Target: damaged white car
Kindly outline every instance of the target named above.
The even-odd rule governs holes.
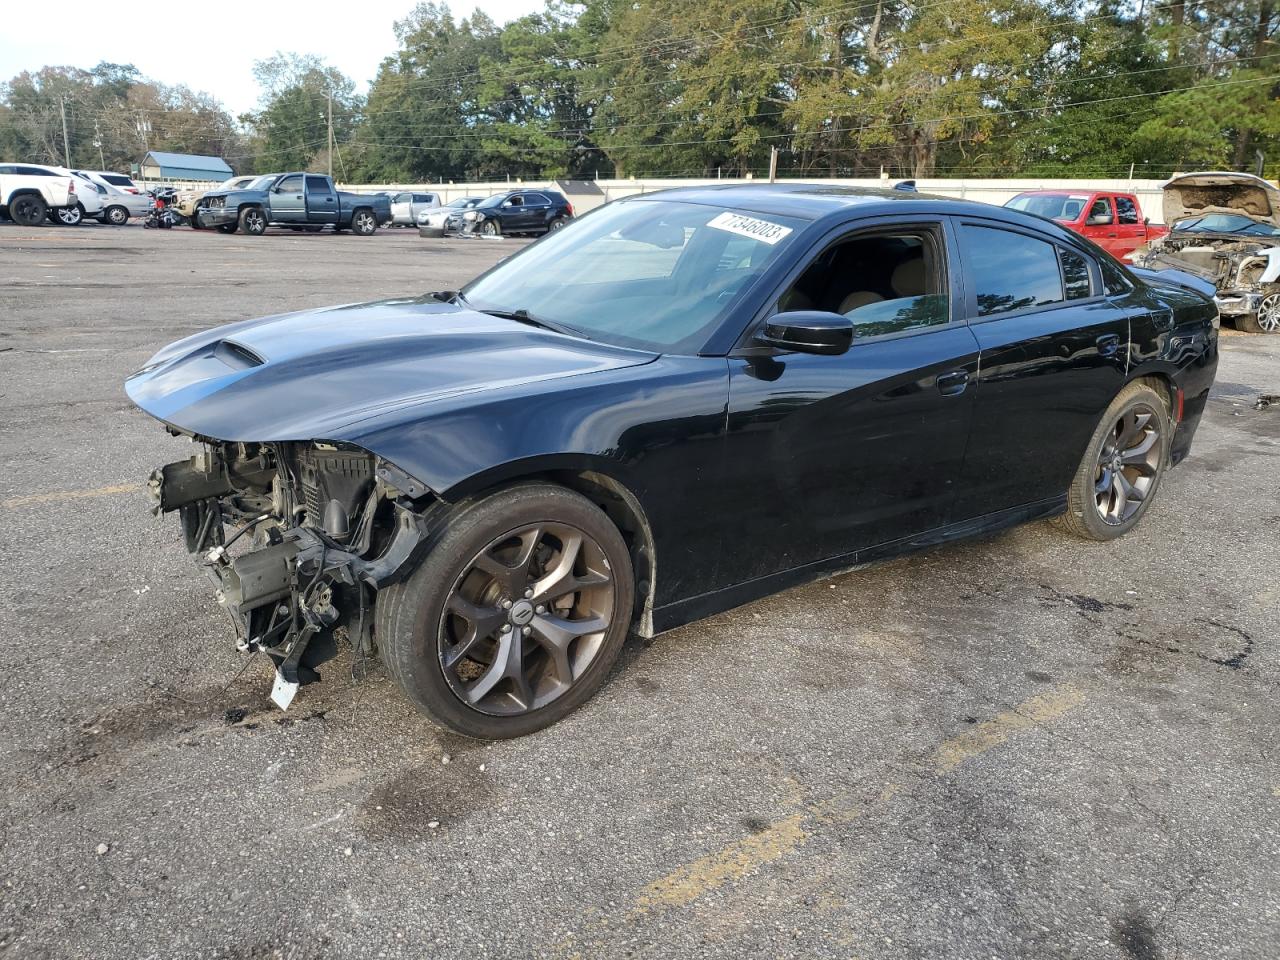
[[[1216,301],[1221,315],[1242,330],[1255,333],[1280,333],[1280,190],[1267,181],[1253,175],[1233,172],[1202,172],[1175,176],[1163,188],[1163,212],[1171,231],[1134,255],[1133,261],[1140,266],[1156,269],[1174,268],[1209,280],[1217,289]]]

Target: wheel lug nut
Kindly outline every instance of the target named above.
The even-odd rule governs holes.
[[[502,632],[505,633],[512,631],[512,625],[508,623],[502,626]]]
[[[527,636],[531,633],[531,629],[528,625],[522,628],[522,633]]]
[[[546,607],[543,605],[538,605],[536,608],[536,612],[539,614],[546,614]]]
[[[535,592],[531,588],[526,590],[524,595],[526,599],[531,598]]]
[[[512,606],[512,601],[508,599],[503,601],[502,605],[504,609],[510,609]]]

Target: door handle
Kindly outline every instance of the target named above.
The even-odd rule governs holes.
[[[1115,238],[1119,235],[1118,234],[1114,232],[1106,234],[1110,238]]]
[[[940,374],[936,379],[936,384],[939,391],[943,396],[954,396],[962,394],[965,390],[969,381],[969,372],[962,369]]]
[[[1101,357],[1108,358],[1116,356],[1119,351],[1120,345],[1120,336],[1113,334],[1109,334],[1098,337],[1096,341],[1098,352]]]

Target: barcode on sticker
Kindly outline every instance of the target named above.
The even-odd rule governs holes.
[[[754,239],[770,245],[776,244],[792,232],[792,228],[767,221],[726,211],[718,215],[708,222],[708,226]]]

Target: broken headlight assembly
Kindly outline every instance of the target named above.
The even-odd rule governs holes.
[[[428,490],[393,465],[351,445],[318,442],[254,444],[208,442],[194,457],[156,469],[149,483],[156,514],[178,512],[186,545],[215,583],[217,600],[233,620],[240,650],[264,653],[274,661],[277,674],[272,696],[285,709],[300,685],[320,678],[316,667],[336,654],[339,637],[345,634],[358,658],[372,655],[371,608],[378,589],[396,581],[425,543],[431,504]]]

